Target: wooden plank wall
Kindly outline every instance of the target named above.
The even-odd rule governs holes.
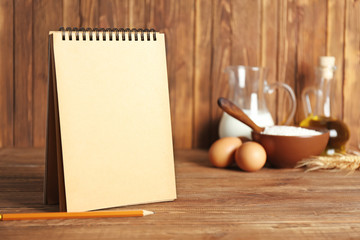
[[[215,103],[219,96],[227,96],[228,89],[227,78],[223,70],[227,65],[243,64],[267,66],[269,69],[268,82],[280,81],[288,83],[295,90],[298,99],[304,87],[312,85],[314,81],[314,68],[320,55],[332,55],[336,57],[337,70],[336,77],[339,84],[336,95],[339,112],[352,130],[351,145],[356,145],[360,134],[359,126],[360,112],[360,81],[358,74],[360,67],[360,1],[352,0],[103,0],[0,0],[0,147],[12,147],[44,146],[45,142],[46,99],[47,93],[47,36],[49,30],[54,30],[61,26],[154,28],[159,31],[166,33],[168,68],[174,143],[176,149],[205,148],[217,137],[217,128],[221,112]],[[279,92],[267,105],[277,114],[278,122],[284,117],[288,105],[283,100],[283,93]],[[294,123],[301,121],[304,117],[300,101]]]

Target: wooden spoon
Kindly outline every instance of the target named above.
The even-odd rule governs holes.
[[[218,104],[221,109],[230,115],[243,123],[248,126],[255,132],[260,133],[264,131],[265,129],[255,124],[243,111],[229,100],[225,98],[220,97],[218,100]]]

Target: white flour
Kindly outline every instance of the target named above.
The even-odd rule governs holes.
[[[310,136],[319,135],[322,133],[314,130],[291,126],[269,126],[271,127],[266,127],[265,129],[261,134],[269,135],[288,136]]]

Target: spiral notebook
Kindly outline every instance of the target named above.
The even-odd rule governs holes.
[[[60,211],[76,212],[130,205],[174,200],[176,196],[175,178],[167,72],[164,34],[152,30],[132,29],[84,29],[68,28],[49,33],[49,83],[46,157],[45,202],[49,204],[59,203]]]

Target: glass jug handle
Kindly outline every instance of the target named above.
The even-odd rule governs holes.
[[[304,110],[305,116],[309,116],[309,115],[313,114],[313,113],[312,109],[309,95],[311,92],[315,94],[316,96],[316,89],[313,87],[308,87],[304,89],[301,96],[302,98],[302,102]]]
[[[290,111],[289,115],[284,124],[287,125],[289,125],[295,114],[296,110],[296,99],[295,94],[291,87],[287,84],[279,82],[275,82],[275,83],[270,84],[268,89],[267,90],[268,93],[273,93],[273,91],[277,88],[284,88],[289,94],[291,102]]]

